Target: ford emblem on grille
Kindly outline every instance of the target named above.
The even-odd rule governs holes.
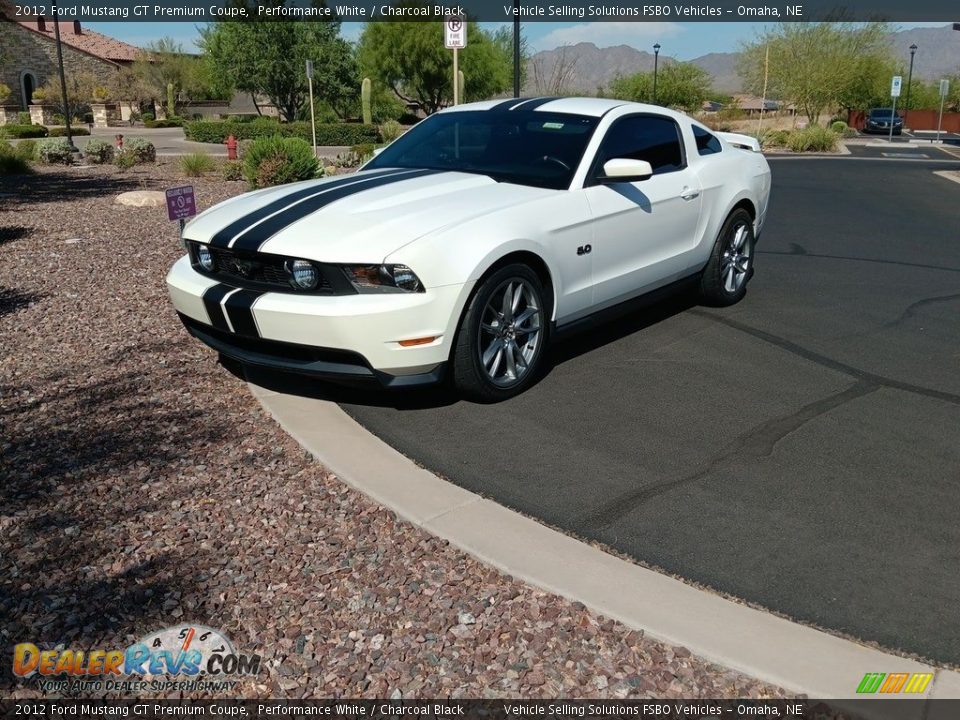
[[[233,266],[237,273],[243,277],[249,277],[252,270],[252,262],[235,258],[232,261]]]

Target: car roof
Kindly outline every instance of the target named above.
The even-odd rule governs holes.
[[[681,114],[664,107],[615,99],[591,97],[536,97],[534,98],[518,98],[498,99],[464,104],[445,108],[442,113],[469,111],[494,110],[507,112],[515,110],[527,110],[573,114],[586,116],[599,117],[616,108],[626,108],[638,112],[649,111],[680,118]]]

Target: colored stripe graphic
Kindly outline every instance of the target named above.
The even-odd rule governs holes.
[[[933,678],[933,673],[902,673],[866,673],[857,688],[856,693],[861,694],[873,694],[878,692],[886,694],[909,693],[915,694],[924,693]]]
[[[296,202],[328,191],[344,185],[356,183],[366,179],[401,173],[403,169],[387,169],[365,172],[358,175],[353,175],[293,192],[269,203],[258,209],[244,215],[218,231],[211,239],[210,244],[217,247],[227,247],[229,243],[234,237],[248,229],[256,223],[284,210]]]
[[[909,693],[923,693],[927,688],[933,677],[933,673],[914,673],[911,677],[903,691]]]
[[[364,191],[403,181],[444,172],[436,170],[410,170],[375,178],[366,178],[362,181],[336,187],[321,194],[310,197],[296,203],[240,234],[229,246],[234,249],[256,251],[276,233],[334,202]]]
[[[880,689],[880,693],[899,693],[909,676],[909,673],[892,673],[888,675],[886,680]]]
[[[226,296],[235,289],[223,284],[216,284],[205,290],[202,296],[202,300],[210,320],[211,325],[220,330],[229,331],[230,329],[221,303]]]

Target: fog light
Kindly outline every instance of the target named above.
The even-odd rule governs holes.
[[[201,244],[197,246],[197,258],[200,265],[205,271],[212,271],[214,268],[214,262],[213,257],[206,245]]]
[[[303,260],[295,260],[288,267],[290,273],[293,277],[294,282],[296,286],[302,289],[307,290],[314,288],[318,282],[318,274],[317,270],[310,262]]]

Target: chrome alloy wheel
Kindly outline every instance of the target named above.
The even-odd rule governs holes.
[[[749,235],[749,228],[747,224],[741,223],[734,227],[729,242],[722,255],[720,271],[724,289],[729,293],[736,293],[746,281],[749,273],[752,248],[748,241]]]
[[[542,303],[535,289],[525,280],[513,278],[504,282],[495,289],[481,315],[477,347],[481,366],[489,380],[498,387],[508,387],[517,383],[529,370],[539,348],[542,333],[543,317]]]

